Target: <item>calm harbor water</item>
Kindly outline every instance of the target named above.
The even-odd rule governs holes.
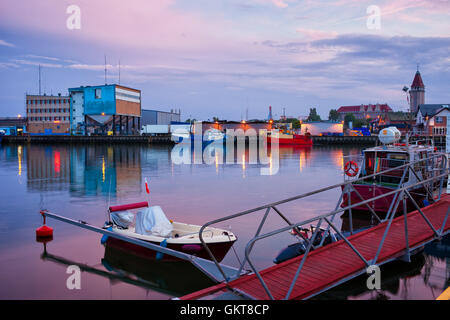
[[[190,265],[182,262],[152,261],[100,244],[100,235],[92,232],[49,219],[48,224],[54,228],[54,238],[45,245],[36,241],[35,229],[42,224],[39,209],[47,209],[55,213],[100,226],[105,222],[107,205],[128,203],[147,200],[144,184],[145,177],[149,182],[151,203],[162,207],[169,219],[200,225],[211,220],[343,181],[342,167],[345,155],[360,153],[361,149],[344,147],[280,148],[278,171],[271,175],[261,175],[261,169],[270,165],[248,163],[249,153],[245,153],[234,163],[205,163],[179,164],[173,159],[172,146],[104,145],[5,145],[0,148],[0,290],[0,299],[170,299],[213,284]],[[321,295],[316,299],[434,299],[449,285],[450,267],[450,242],[448,238],[430,245],[410,263],[396,262],[382,268],[382,290],[370,291],[365,287],[366,277],[361,277]],[[340,193],[337,189],[304,200],[279,206],[291,221],[298,221],[325,213],[335,207]],[[261,212],[216,226],[232,230],[238,237],[234,250],[230,250],[222,263],[237,266],[245,246],[255,233],[263,213]],[[269,267],[280,249],[295,241],[288,233],[255,244],[251,259],[260,268]],[[66,285],[67,269],[71,265],[78,265],[82,271],[81,290],[69,290]],[[284,221],[272,214],[266,222],[263,233],[284,226]]]

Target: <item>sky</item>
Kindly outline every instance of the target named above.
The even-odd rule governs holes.
[[[164,110],[181,109],[182,119],[192,118],[207,120],[215,117],[232,120],[267,118],[269,104],[275,117],[285,114],[293,117],[306,116],[313,106],[325,120],[330,110],[345,105],[387,103],[396,111],[405,111],[408,105],[402,87],[411,85],[418,65],[426,88],[425,103],[450,103],[450,0],[401,0],[393,1],[337,0],[333,1],[317,0],[107,0],[1,0],[0,5],[0,116],[16,116],[25,112],[25,94],[38,94],[38,65],[42,65],[41,88],[46,94],[66,94],[69,87],[105,84],[105,54],[107,70],[107,83],[119,83],[119,63],[120,67],[120,84],[142,90],[142,108]]]

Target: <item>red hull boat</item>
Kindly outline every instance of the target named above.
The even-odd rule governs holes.
[[[410,144],[407,137],[405,143],[398,143],[400,138],[400,132],[396,132],[396,129],[387,128],[382,130],[379,136],[383,145],[365,149],[361,155],[349,156],[350,160],[345,163],[344,172],[348,179],[355,179],[350,190],[350,202],[347,190],[343,195],[342,207],[361,202],[394,191],[403,186],[414,185],[421,181],[429,179],[446,169],[445,163],[442,159],[442,154],[437,152],[432,143],[418,143]],[[438,189],[442,186],[442,182],[437,184],[418,185],[409,190],[412,197],[418,206],[422,207],[433,202]],[[353,208],[357,210],[370,211],[369,207],[377,213],[388,213],[395,195],[393,194]],[[416,209],[414,202],[407,198],[407,211],[409,212]],[[403,206],[400,202],[395,213],[403,212]],[[415,163],[405,170],[407,163]],[[370,176],[366,179],[361,179],[367,176]],[[377,173],[381,174],[372,176]]]
[[[279,135],[278,141],[279,145],[284,145],[303,146],[312,146],[313,143],[310,135],[285,134],[281,133]],[[272,138],[271,140],[271,136],[267,136],[267,141],[270,145]]]

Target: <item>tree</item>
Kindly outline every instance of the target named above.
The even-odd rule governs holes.
[[[331,109],[329,113],[329,115],[328,119],[332,121],[337,121],[339,120],[339,116],[340,116],[336,109]]]
[[[361,127],[368,126],[369,124],[369,120],[367,119],[355,119],[353,123],[353,127]]]
[[[291,123],[292,123],[292,128],[295,129],[299,129],[300,127],[300,121],[298,119],[294,118],[288,118],[287,117],[286,122]]]
[[[308,117],[307,120],[308,121],[321,121],[320,115],[317,114],[316,108],[310,108],[310,112]]]
[[[350,121],[351,122],[354,124],[356,119],[354,115],[352,114],[354,113],[347,113],[344,118],[344,122],[347,127]]]

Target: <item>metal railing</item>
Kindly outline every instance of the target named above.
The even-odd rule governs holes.
[[[408,228],[406,221],[407,210],[406,203],[408,198],[432,230],[436,237],[441,237],[444,232],[444,227],[450,211],[450,206],[446,215],[443,226],[438,231],[430,222],[412,196],[410,191],[416,188],[430,183],[434,185],[438,181],[438,191],[437,200],[441,198],[443,183],[449,173],[447,166],[447,157],[444,153],[434,155],[428,158],[419,160],[350,181],[323,188],[248,210],[211,221],[203,225],[199,232],[199,237],[203,245],[221,273],[226,282],[239,278],[246,262],[258,278],[269,298],[274,299],[264,280],[250,259],[250,255],[255,243],[261,240],[293,229],[298,231],[302,226],[315,224],[315,230],[310,238],[302,237],[308,244],[305,252],[286,295],[284,299],[289,299],[295,284],[298,279],[303,266],[310,251],[321,247],[331,228],[355,253],[366,266],[376,264],[380,253],[400,202],[403,202],[403,213],[405,217],[405,232],[407,236]],[[234,276],[227,277],[202,237],[203,230],[208,226],[254,213],[262,210],[266,210],[258,226],[254,236],[247,244],[245,248],[245,257],[240,264],[238,271]],[[333,222],[335,217],[339,213],[349,211],[350,234],[353,234],[352,209],[363,205],[366,206],[371,214],[380,222],[387,222],[386,229],[373,259],[368,261],[363,256],[339,230]],[[334,210],[319,216],[294,223],[288,220],[277,206],[324,192],[336,188],[341,188],[342,192]],[[398,189],[365,200],[354,187],[353,183],[376,177],[398,169],[404,169]],[[431,160],[439,157],[442,165],[440,172],[427,179],[419,179],[416,183],[405,185],[404,180],[407,173],[414,170],[414,165]],[[287,226],[262,234],[260,234],[269,214],[272,210],[287,223]],[[389,196],[394,196],[384,219],[380,219],[374,210],[370,207],[369,203]],[[344,193],[350,195],[353,191],[362,201],[352,204],[348,196],[349,204],[341,207]],[[322,224],[326,223],[327,227],[320,243],[314,247],[315,240]],[[409,259],[410,251],[414,249],[409,247],[408,238],[406,235],[406,255]]]

